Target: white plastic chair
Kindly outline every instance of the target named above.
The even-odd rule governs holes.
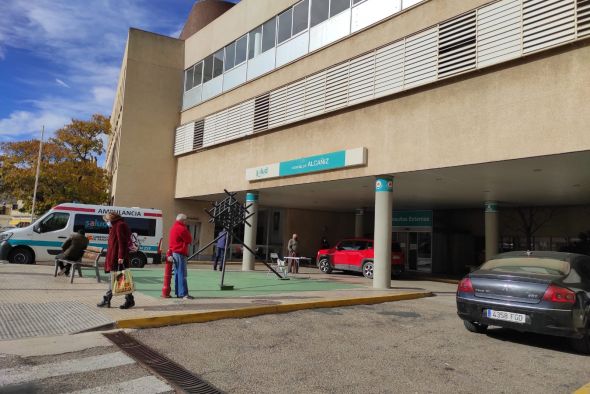
[[[277,253],[270,253],[271,267],[273,267],[277,272],[282,273],[283,277],[287,277],[288,275],[288,269],[286,261],[280,259]],[[272,273],[271,269],[267,273],[267,275]]]

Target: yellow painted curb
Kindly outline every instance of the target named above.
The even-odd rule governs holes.
[[[302,310],[322,308],[330,308],[346,306],[375,304],[396,301],[416,299],[432,296],[431,292],[410,292],[387,295],[323,300],[274,305],[258,306],[234,309],[210,311],[193,313],[159,316],[119,320],[115,323],[117,328],[133,328],[137,329],[146,328],[153,328],[172,325],[176,325],[192,323],[201,323],[224,319],[253,317],[262,315],[284,313]]]
[[[590,394],[590,383],[589,383],[575,391],[573,394]]]

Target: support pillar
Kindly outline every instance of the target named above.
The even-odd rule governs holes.
[[[391,287],[391,251],[392,227],[393,177],[385,176],[376,177],[375,200],[375,217],[374,240],[374,265],[373,288],[380,289],[387,289]]]
[[[257,225],[258,217],[258,201],[259,197],[258,192],[248,192],[246,195],[246,205],[252,205],[248,210],[250,213],[254,213],[248,220],[251,226],[244,224],[244,244],[252,250],[256,248]],[[242,271],[253,271],[255,268],[255,256],[245,248],[243,250]]]
[[[362,209],[356,209],[355,218],[355,238],[359,238],[363,237],[364,233],[364,209],[360,208]]]
[[[491,259],[498,253],[499,235],[499,222],[498,215],[497,202],[487,201],[489,202],[485,202],[485,257],[486,261]]]

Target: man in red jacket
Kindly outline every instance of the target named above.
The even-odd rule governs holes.
[[[175,222],[170,230],[169,239],[169,246],[172,253],[174,268],[174,279],[176,296],[179,298],[188,299],[193,299],[193,297],[188,294],[187,277],[187,264],[188,248],[192,241],[192,237],[186,226],[187,215],[183,214],[178,214]]]

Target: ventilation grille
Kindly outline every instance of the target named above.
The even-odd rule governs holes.
[[[348,95],[348,104],[352,105],[372,99],[374,94],[375,62],[375,56],[373,52],[364,56],[351,60],[349,64]]]
[[[348,62],[332,68],[328,70],[326,76],[325,111],[333,111],[344,107],[347,105],[348,97],[348,76],[349,64]]]
[[[439,62],[439,68],[438,73],[441,78],[469,70],[474,69],[476,64],[476,11],[442,24],[439,29],[439,46],[438,50]]]
[[[192,122],[179,127],[176,130],[175,137],[174,155],[180,155],[189,152],[193,149],[193,141],[195,130],[195,122]]]
[[[322,72],[306,78],[305,87],[305,117],[307,118],[319,115],[324,112],[326,76],[326,72]]]
[[[204,119],[202,119],[195,122],[194,123],[194,131],[193,146],[193,150],[197,150],[203,147],[204,127]]]
[[[253,131],[258,132],[263,131],[268,129],[269,121],[269,115],[270,95],[266,94],[255,99],[254,113],[253,126]]]
[[[523,0],[523,53],[527,53],[566,42],[575,38],[575,5],[574,0]]]
[[[270,93],[269,110],[269,128],[277,127],[282,125],[286,122],[286,118],[287,88],[281,88]]]
[[[478,67],[484,67],[511,59],[520,56],[522,51],[521,43],[522,25],[522,15],[521,0],[504,0],[482,8],[478,12],[477,21],[478,29],[477,33],[478,63]]]
[[[287,91],[287,95],[285,117],[285,122],[295,122],[300,120],[304,118],[305,110],[305,80],[302,80],[288,86]]]
[[[403,90],[404,78],[404,63],[405,41],[403,40],[378,50],[375,56],[375,97],[380,97],[394,93]]]
[[[579,37],[590,35],[590,0],[577,0],[577,29]]]
[[[404,83],[405,87],[412,87],[428,83],[436,80],[437,74],[437,65],[438,47],[437,43],[438,33],[438,28],[432,28],[423,32],[411,37],[406,40],[406,45]]]

